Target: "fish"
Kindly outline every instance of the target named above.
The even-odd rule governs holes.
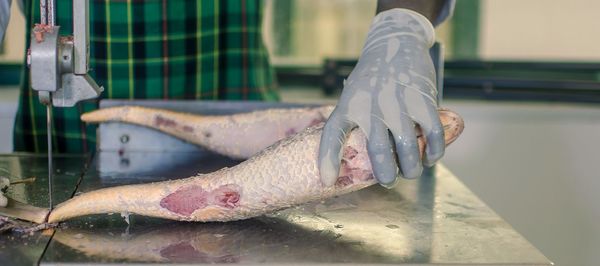
[[[342,151],[341,168],[335,186],[326,186],[321,181],[317,163],[319,145],[324,123],[321,122],[283,138],[263,149],[251,155],[257,146],[237,150],[231,149],[219,149],[235,156],[250,155],[248,159],[233,167],[182,179],[150,183],[119,186],[101,189],[80,194],[56,206],[47,216],[47,223],[55,223],[86,215],[109,213],[127,213],[180,221],[211,222],[215,221],[222,222],[241,220],[255,217],[289,207],[345,194],[365,188],[377,183],[372,171],[366,147],[367,140],[363,132],[358,128],[352,130],[348,136]],[[272,137],[286,136],[285,130],[281,136],[281,131],[295,124],[288,119],[276,120],[264,117],[273,114],[282,114],[286,112],[297,112],[300,117],[303,112],[309,111],[315,116],[325,116],[324,110],[329,111],[329,107],[322,109],[275,110],[255,112],[218,118],[214,116],[206,125],[194,127],[201,133],[203,129],[210,128],[213,135],[226,134],[233,129],[239,129],[249,134],[248,139],[258,133],[249,132],[249,128],[258,129],[270,128],[278,133],[270,133]],[[137,124],[154,125],[174,135],[199,144],[202,138],[195,134],[185,135],[185,127],[200,123],[202,119],[188,114],[178,114],[173,112],[162,116],[160,124],[156,121],[157,115],[146,115],[142,122],[138,120]],[[447,145],[455,141],[464,129],[464,122],[458,114],[447,109],[440,109],[439,114],[444,130],[444,137]],[[123,109],[110,109],[111,116],[103,117],[128,117],[133,113],[130,107],[126,113]],[[422,155],[427,141],[417,125],[419,147]],[[287,126],[265,125],[261,126],[243,125],[245,123],[256,123],[260,121],[274,123],[281,122]],[[99,119],[89,116],[84,121],[99,121]],[[310,125],[312,117],[303,117]],[[228,120],[236,126],[225,126]],[[216,143],[209,144],[201,142],[210,147]],[[246,122],[241,117],[248,118]]]
[[[213,152],[238,160],[246,159],[266,148],[277,141],[295,134],[309,127],[326,121],[333,110],[334,106],[326,106],[299,108],[277,108],[230,115],[203,115],[178,112],[168,110],[138,106],[119,106],[100,109],[82,115],[81,120],[87,123],[121,122],[148,127],[176,137],[185,141],[205,148]]]

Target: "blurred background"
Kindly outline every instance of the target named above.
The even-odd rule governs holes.
[[[600,184],[600,44],[600,0],[532,0],[526,1],[458,0],[454,17],[437,28],[437,39],[445,48],[444,88],[442,105],[458,111],[466,120],[465,134],[448,150],[443,162],[472,190],[557,265],[597,265],[600,261]],[[284,102],[335,102],[341,90],[341,82],[351,69],[360,53],[370,22],[375,12],[375,0],[299,0],[277,1],[265,1],[264,37],[277,73]],[[0,153],[12,152],[12,125],[17,105],[18,87],[25,48],[24,19],[14,4],[13,13],[4,44],[0,46]]]

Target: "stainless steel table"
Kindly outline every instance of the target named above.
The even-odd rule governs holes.
[[[131,215],[127,220],[120,214],[96,215],[70,220],[52,234],[37,233],[23,238],[13,239],[15,235],[2,235],[0,241],[0,265],[33,264],[65,264],[168,263],[191,264],[216,263],[265,264],[417,264],[514,265],[551,265],[550,261],[479,199],[441,164],[415,180],[403,180],[393,189],[389,190],[376,186],[343,196],[300,206],[250,220],[228,223],[198,223],[176,222]],[[161,150],[139,152],[124,142],[115,150],[107,149],[96,154],[87,168],[85,156],[57,157],[57,200],[62,201],[72,194],[110,186],[187,177],[199,172],[208,172],[238,162],[197,149],[178,151]],[[45,156],[12,154],[0,156],[0,166],[5,174],[20,177],[39,176],[35,184],[11,189],[10,195],[38,206],[45,206]],[[131,139],[137,138],[136,130],[148,129],[129,129]]]
[[[40,207],[47,207],[48,202],[47,183],[47,157],[43,155],[19,153],[0,155],[0,175],[15,180],[32,177],[36,177],[36,181],[31,184],[22,184],[11,186],[8,191],[8,195],[13,198]],[[33,265],[39,262],[52,236],[53,231],[37,232],[31,235],[5,234],[0,234],[0,265]],[[86,161],[89,161],[87,156],[68,156],[62,155],[55,158],[56,181],[54,185],[54,202],[61,202],[70,198],[75,191],[76,186],[85,170]]]

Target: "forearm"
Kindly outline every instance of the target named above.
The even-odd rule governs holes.
[[[391,9],[396,8],[403,8],[412,10],[417,12],[421,14],[426,17],[429,21],[433,23],[439,15],[446,1],[447,0],[378,0],[377,7],[377,13]]]

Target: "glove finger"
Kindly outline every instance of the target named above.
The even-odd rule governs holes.
[[[367,149],[371,163],[373,172],[375,177],[382,186],[390,188],[397,182],[398,170],[397,164],[393,150],[393,146],[389,134],[387,127],[381,119],[374,118],[371,122],[371,128],[368,136]]]
[[[354,123],[342,117],[337,108],[336,108],[324,126],[319,148],[318,165],[322,183],[326,186],[330,186],[334,185],[339,174],[340,166],[342,155],[342,149],[348,134],[355,125]]]
[[[425,148],[425,155],[422,162],[427,166],[431,166],[437,162],[443,155],[445,150],[444,131],[438,114],[436,101],[433,96],[414,88],[407,88],[404,92],[405,99],[408,104],[407,109],[413,120],[419,124],[423,134],[426,138],[427,144]],[[414,85],[429,88],[426,90],[431,90],[432,83],[417,78]]]
[[[404,115],[399,118],[400,119],[387,121],[390,130],[393,136],[397,156],[401,171],[401,175],[406,178],[416,178],[421,176],[423,168],[421,161],[420,154],[414,123],[410,117]],[[402,106],[401,109],[405,109]]]
[[[441,159],[444,154],[445,150],[445,139],[443,126],[439,118],[437,110],[435,110],[435,115],[437,119],[433,119],[432,123],[430,127],[426,129],[422,129],[424,134],[426,138],[427,144],[425,148],[425,154],[423,160],[424,164],[429,167],[433,166],[437,161]]]

